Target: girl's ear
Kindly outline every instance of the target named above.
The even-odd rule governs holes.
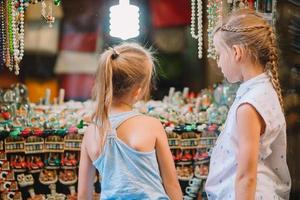
[[[241,46],[237,45],[233,45],[232,47],[233,51],[234,59],[237,63],[238,62],[241,60],[243,52],[243,48],[242,50]]]
[[[141,95],[142,89],[140,86],[139,88],[138,88],[135,90],[133,95],[134,95],[135,100],[138,100],[139,99]]]

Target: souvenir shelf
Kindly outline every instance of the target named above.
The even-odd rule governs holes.
[[[179,143],[180,145],[180,140],[179,139],[171,138],[172,139],[168,139],[168,141],[170,149],[180,149]]]
[[[59,175],[59,182],[60,182],[64,185],[72,185],[76,184],[77,180],[77,175],[75,170],[65,169],[65,170],[60,172]]]
[[[6,160],[8,159],[2,159],[4,160],[0,160],[0,173],[2,171],[6,171],[10,170],[10,165],[8,161]],[[0,176],[0,180],[2,178],[4,178]],[[2,174],[3,173],[0,174],[1,176]]]
[[[70,151],[80,151],[81,147],[81,143],[82,141],[83,135],[75,134],[69,134],[71,135],[66,135],[64,138],[64,149]]]
[[[23,172],[22,174],[18,174],[17,177],[18,185],[19,183],[20,187],[24,187],[29,186],[34,184],[34,180],[32,175],[31,174],[25,175]]]
[[[5,151],[0,151],[0,161],[7,160],[7,157]],[[1,168],[1,167],[0,166],[0,168]]]
[[[6,171],[3,171],[5,170],[1,171],[0,176],[0,181],[14,181],[15,180],[13,171],[8,171],[10,170]]]
[[[42,153],[44,152],[44,139],[40,137],[35,136],[31,136],[27,138],[26,137],[25,146],[25,154],[29,154]]]
[[[43,169],[40,174],[39,179],[40,182],[45,185],[55,184],[58,180],[58,178],[56,170]]]
[[[18,189],[18,185],[16,181],[0,181],[0,192],[3,192],[8,190],[9,191],[17,191]]]
[[[182,133],[181,134],[181,149],[185,149],[190,148],[188,149],[193,149],[197,148],[199,143],[199,139],[200,137],[198,133],[192,132],[184,132]]]
[[[209,167],[209,160],[208,159],[204,160],[195,162],[195,164],[194,173],[195,177],[202,179],[206,179],[208,175]]]
[[[0,194],[1,200],[22,200],[22,195],[20,191],[6,191]]]
[[[43,184],[45,185],[49,185],[49,189],[51,190],[51,194],[47,194],[47,199],[52,200],[64,200],[66,199],[66,195],[65,194],[57,193],[56,190],[56,184],[58,180],[57,171],[55,170],[50,170],[44,169],[46,170],[42,170],[39,177],[39,181]]]
[[[216,134],[212,134],[210,133],[208,134],[192,132],[187,132],[183,133],[179,133],[181,134],[175,133],[167,134],[168,136],[168,140],[170,148],[171,149],[188,149],[207,148],[211,148],[214,144],[216,140],[217,139]],[[203,137],[201,136],[204,135]]]
[[[51,136],[48,136],[45,140],[45,152],[59,152],[57,153],[62,152],[60,153],[64,152],[64,141],[62,137],[55,135]]]
[[[27,169],[27,165],[26,161],[25,156],[24,154],[19,154],[20,153],[16,154],[13,154],[9,156],[10,158],[10,165],[12,169],[13,170],[15,171],[13,172],[25,172]]]
[[[5,152],[8,153],[24,153],[25,151],[25,141],[23,137],[7,137],[5,140]]]
[[[177,164],[176,169],[177,175],[179,180],[186,181],[190,180],[194,175],[194,171],[193,166],[189,164],[184,164],[185,163],[181,164]]]
[[[65,152],[63,156],[61,162],[63,170],[64,169],[73,169],[77,168],[77,167],[79,163],[78,153],[77,151],[73,152],[75,151],[67,151],[69,152]]]
[[[77,199],[77,193],[76,195],[75,185],[77,181],[77,175],[76,170],[68,170],[64,169],[66,170],[60,172],[59,175],[59,181],[60,183],[69,187],[70,193],[67,197],[67,200],[70,200]]]
[[[199,143],[199,147],[202,148],[209,148],[213,147],[217,139],[217,137],[202,137],[204,138],[200,138]]]
[[[0,199],[3,200],[22,200],[22,195],[20,191],[19,190],[17,182],[15,179],[14,172],[15,171],[11,170],[9,161],[5,158],[7,157],[2,156],[0,159]]]

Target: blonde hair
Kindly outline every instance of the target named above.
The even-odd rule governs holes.
[[[107,134],[106,132],[110,129],[109,114],[113,99],[121,99],[127,95],[134,88],[139,87],[143,89],[141,92],[144,100],[148,99],[150,95],[151,84],[155,70],[154,65],[154,60],[151,51],[146,49],[135,43],[126,43],[110,48],[102,53],[99,60],[95,83],[93,90],[93,96],[96,101],[96,109],[93,115],[93,120],[95,120],[100,132],[101,148],[103,147]]]
[[[264,71],[267,71],[273,86],[277,93],[282,110],[283,108],[283,100],[278,74],[278,52],[277,45],[276,36],[272,28],[260,15],[256,14],[254,10],[248,9],[241,9],[231,13],[228,17],[216,26],[213,34],[220,33],[220,36],[225,43],[228,47],[232,47],[234,45],[242,45],[255,63],[259,63],[264,66]]]

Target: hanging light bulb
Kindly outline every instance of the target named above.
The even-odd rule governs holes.
[[[139,34],[139,8],[136,6],[130,5],[129,0],[119,0],[119,5],[117,5],[110,7],[110,34],[111,36],[120,38],[123,40],[128,40],[126,39],[137,37]]]

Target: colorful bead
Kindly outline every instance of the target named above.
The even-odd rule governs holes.
[[[10,136],[15,138],[16,137],[20,136],[20,131],[18,130],[14,130],[10,132]]]
[[[216,53],[215,48],[213,42],[213,36],[212,34],[215,27],[217,23],[222,17],[222,1],[214,0],[209,0],[208,3],[207,7],[208,17],[208,30],[207,28],[208,36],[208,57],[211,58],[216,59]]]
[[[54,0],[54,4],[57,6],[60,6],[61,2],[61,0]]]
[[[4,14],[3,5],[1,2],[0,7],[0,39],[1,37],[0,42],[0,68],[4,66],[4,51],[3,47],[4,37]]]

